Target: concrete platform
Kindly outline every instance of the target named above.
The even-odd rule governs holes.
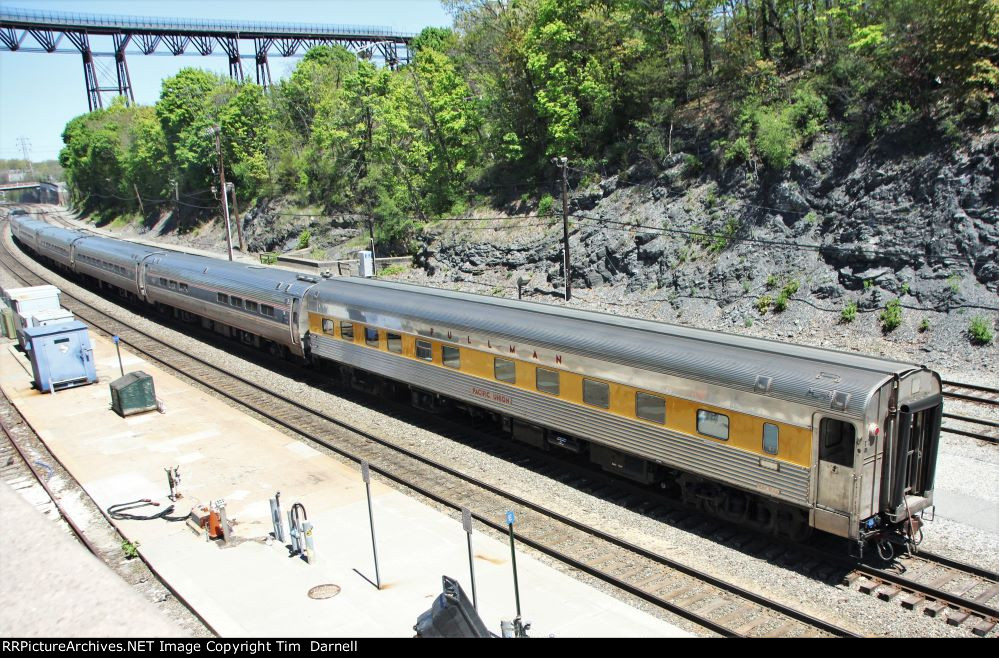
[[[0,484],[0,584],[0,636],[27,638],[76,637],[183,637],[183,632],[102,562],[89,553],[75,538],[62,531],[5,483]],[[15,529],[31,530],[22,533]]]
[[[99,383],[50,395],[31,389],[31,375],[8,349],[0,350],[0,387],[42,438],[102,508],[147,497],[168,504],[165,467],[180,465],[184,497],[174,514],[185,514],[194,503],[224,498],[230,518],[236,521],[234,542],[226,548],[197,536],[184,524],[161,520],[117,522],[120,530],[155,568],[220,635],[261,637],[412,636],[415,621],[441,592],[441,574],[455,576],[470,595],[466,538],[459,522],[373,480],[372,493],[383,589],[377,591],[357,571],[374,580],[367,505],[359,468],[344,465],[192,388],[123,350],[126,372],[140,369],[150,374],[167,413],[152,412],[123,419],[110,410],[109,382],[120,376],[113,343],[92,333]],[[687,633],[556,571],[521,552],[517,557],[523,617],[533,623],[531,636],[597,637],[682,636]],[[509,545],[477,533],[473,538],[480,614],[488,627],[498,635],[501,621],[515,615]],[[316,564],[289,557],[287,548],[269,539],[271,527],[268,499],[280,490],[284,509],[301,501],[315,527]],[[321,584],[338,584],[341,593],[323,601],[308,598],[308,589]]]

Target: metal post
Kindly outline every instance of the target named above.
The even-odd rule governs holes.
[[[113,341],[116,347],[119,362],[120,370],[122,377],[124,374],[122,360],[120,352],[120,340],[119,336],[115,335],[113,337]]]
[[[369,227],[372,258],[372,272],[373,276],[377,277],[377,258],[375,248],[374,219],[373,215],[370,219]]]
[[[513,528],[515,521],[515,516],[513,511],[506,512],[506,520],[509,528],[509,532],[511,553],[516,605],[517,616],[518,620],[521,616],[521,610],[519,596],[519,590],[518,577],[516,563],[516,556],[514,540],[514,532]]]
[[[466,507],[462,509],[462,521],[463,527],[467,535],[467,541],[473,602],[473,607],[478,611],[477,602],[477,597],[474,564],[474,557],[472,545],[472,517],[470,509]]]
[[[274,536],[277,541],[283,543],[285,539],[282,514],[280,504],[280,492],[277,491],[274,498],[270,499],[270,503]]]
[[[369,516],[369,522],[371,530],[372,545],[374,558],[374,563],[376,575],[376,589],[380,589],[380,576],[374,525],[373,522],[373,516],[370,487],[370,470],[367,461],[361,461],[362,475],[366,488]]]
[[[568,223],[567,158],[563,156],[559,159],[562,170],[562,191],[563,213],[564,247],[564,266],[565,288],[565,301],[571,300],[571,263],[569,241]]]

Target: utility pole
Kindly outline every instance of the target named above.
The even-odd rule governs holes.
[[[571,263],[569,242],[568,219],[568,195],[567,172],[567,158],[563,156],[558,158],[554,159],[555,163],[561,167],[562,173],[562,195],[563,217],[564,247],[564,251],[563,272],[565,280],[565,301],[571,300],[571,271],[570,267]]]
[[[22,150],[23,155],[28,167],[29,173],[32,177],[34,176],[33,169],[29,154],[31,146],[30,141],[28,138],[21,136],[17,140]]]
[[[133,180],[133,186],[143,219],[145,219],[144,205],[138,189],[137,185]]]
[[[223,213],[226,225],[228,258],[231,262],[233,259],[233,250],[229,212],[228,205],[228,197],[224,173],[224,164],[220,138],[221,129],[219,125],[214,125],[206,130],[206,134],[214,136],[217,151],[219,159],[219,171],[221,187],[221,195],[223,207]]]
[[[233,210],[237,227],[237,231],[239,242],[241,252],[246,253],[246,245],[240,215],[238,208],[237,200],[234,183],[229,181],[227,185],[232,194]]]

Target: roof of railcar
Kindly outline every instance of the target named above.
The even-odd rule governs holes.
[[[275,290],[280,286],[289,285],[289,289],[281,291],[287,294],[300,295],[317,282],[318,277],[304,278],[302,274],[283,269],[228,261],[192,254],[170,251],[151,259],[150,270],[162,274],[158,268],[178,273],[185,272],[224,280],[228,282],[236,282],[269,290]]]
[[[723,333],[604,313],[391,282],[348,277],[325,281],[309,295],[325,297],[358,309],[416,319],[431,324],[517,340],[563,352],[603,359],[647,370],[753,391],[759,376],[773,377],[771,395],[816,406],[831,390],[852,395],[845,412],[862,415],[867,395],[892,376],[920,368],[912,364],[826,349]]]

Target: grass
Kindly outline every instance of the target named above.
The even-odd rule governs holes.
[[[973,344],[982,345],[990,344],[994,337],[987,318],[980,315],[976,315],[971,320],[968,329],[968,334],[970,339]]]
[[[394,265],[389,265],[381,269],[378,273],[379,276],[393,276],[401,273],[410,268],[406,265],[402,264],[392,264]]]
[[[844,307],[841,312],[841,323],[851,323],[856,319],[857,313],[857,304],[853,301],[849,301]]]

